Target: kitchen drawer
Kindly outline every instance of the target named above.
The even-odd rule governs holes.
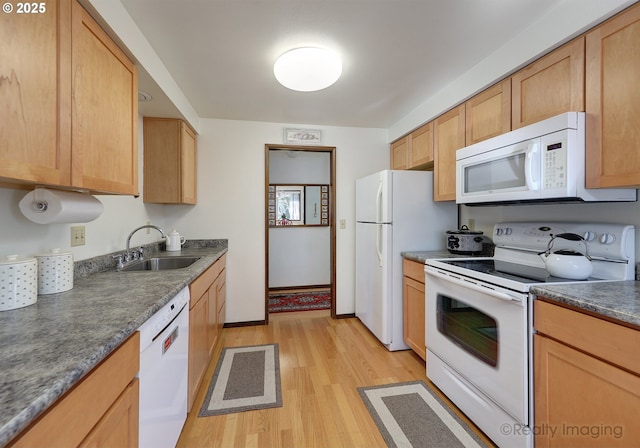
[[[425,283],[425,279],[424,264],[410,260],[404,258],[403,263],[403,275],[413,279],[423,284]]]
[[[640,374],[640,356],[628,356],[636,351],[640,344],[640,330],[634,329],[538,299],[534,303],[534,326],[537,331],[566,344],[638,374]]]

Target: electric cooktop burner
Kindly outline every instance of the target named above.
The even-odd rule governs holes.
[[[492,259],[481,259],[477,260],[469,259],[451,260],[439,260],[443,263],[453,265],[478,272],[527,284],[544,283],[573,282],[580,282],[580,280],[569,279],[551,276],[546,269]],[[584,282],[599,280],[594,278],[586,278]]]

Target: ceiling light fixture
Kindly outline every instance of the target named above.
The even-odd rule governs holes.
[[[281,55],[276,61],[274,65],[274,74],[277,80],[284,86],[293,90],[307,92],[321,90],[330,86],[338,80],[342,72],[342,63],[339,56],[335,53],[327,49],[312,47],[304,47],[291,50]]]

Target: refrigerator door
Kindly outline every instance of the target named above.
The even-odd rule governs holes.
[[[392,251],[392,226],[388,224],[377,224],[356,222],[356,240],[355,301],[356,315],[363,323],[383,344],[387,345],[392,342],[392,260],[390,255]]]
[[[356,180],[356,222],[387,223],[392,222],[392,179],[393,173],[389,170],[385,170],[365,177],[360,179]]]

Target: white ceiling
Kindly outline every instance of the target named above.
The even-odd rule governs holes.
[[[431,96],[445,87],[563,0],[120,0],[200,117],[225,119],[340,126],[388,128]],[[342,77],[335,85],[318,92],[293,92],[279,85],[271,69],[277,56],[289,49],[307,45],[325,46],[342,54],[344,68]],[[140,89],[154,90],[152,79],[141,75]]]

